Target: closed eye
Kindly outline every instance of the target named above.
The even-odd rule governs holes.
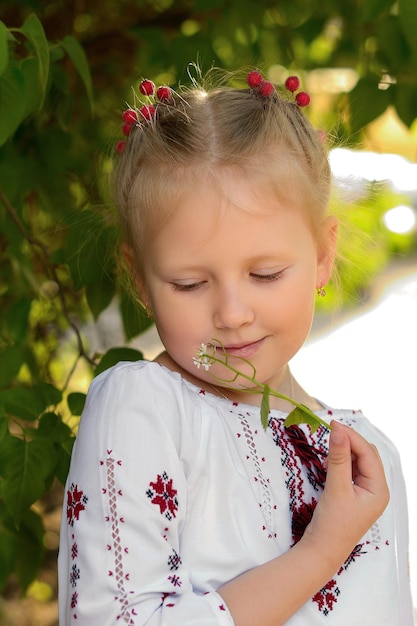
[[[172,282],[171,285],[174,291],[179,291],[186,292],[193,291],[197,289],[202,286],[205,282],[206,281],[197,281],[199,282],[189,283],[182,283]]]
[[[281,270],[276,272],[265,274],[260,274],[252,272],[250,274],[251,277],[258,281],[263,282],[271,282],[277,280],[281,278],[284,271],[285,270]]]

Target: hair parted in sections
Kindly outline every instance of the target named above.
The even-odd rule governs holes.
[[[254,189],[257,185],[285,206],[304,210],[315,234],[320,233],[320,226],[327,212],[330,192],[330,173],[326,150],[318,133],[312,126],[293,99],[276,91],[266,98],[250,88],[233,88],[223,84],[213,87],[206,86],[211,79],[210,72],[203,83],[172,93],[169,100],[157,104],[155,116],[138,124],[129,135],[115,169],[115,201],[122,223],[124,240],[131,248],[138,266],[134,269],[140,273],[141,260],[146,252],[146,242],[175,208],[184,193],[192,193],[198,182],[206,180],[219,181],[222,175],[229,173],[243,175],[245,179],[254,181]]]

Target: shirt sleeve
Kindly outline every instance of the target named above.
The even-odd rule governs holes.
[[[390,451],[390,459],[391,463],[387,471],[387,478],[389,483],[391,506],[392,504],[395,544],[395,549],[397,558],[396,563],[397,568],[396,577],[399,598],[398,599],[398,605],[400,613],[399,622],[402,626],[413,626],[415,623],[413,602],[411,592],[409,564],[409,541],[408,506],[406,488],[402,470],[400,457],[398,451],[389,439],[383,435],[388,447]]]
[[[182,397],[171,380],[157,364],[122,364],[100,375],[91,385],[74,449],[65,493],[58,564],[60,626],[107,626],[121,624],[136,626],[233,626],[234,622],[222,598],[212,589],[193,589],[192,576],[181,556],[181,530],[188,514],[186,469],[181,460],[181,450],[187,429],[182,426],[185,412]],[[151,377],[150,372],[159,372],[160,376]]]
[[[392,441],[366,418],[363,418],[360,423],[363,426],[356,429],[367,439],[376,445],[383,461],[390,494],[390,504],[387,510],[391,514],[381,516],[381,521],[386,518],[393,541],[395,553],[395,561],[386,576],[391,583],[390,596],[389,595],[391,606],[398,607],[398,612],[396,624],[403,626],[413,626],[415,623],[413,602],[411,592],[409,569],[409,539],[408,508],[406,488],[402,470],[400,455]]]

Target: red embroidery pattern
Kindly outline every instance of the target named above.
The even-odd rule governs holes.
[[[70,488],[67,492],[67,521],[70,526],[74,526],[74,522],[79,519],[81,511],[85,510],[85,506],[88,500],[88,498],[84,495],[83,491],[78,490],[78,486],[73,484],[72,483]]]
[[[299,505],[294,506],[292,521],[292,532],[294,543],[297,543],[302,537],[304,533],[306,528],[310,522],[312,518],[317,502],[318,501],[313,497],[310,503],[301,502]]]
[[[337,598],[341,592],[335,579],[332,579],[318,592],[313,596],[312,600],[317,603],[319,610],[326,616],[333,610],[333,606],[337,602]],[[366,554],[369,551],[363,550],[364,544],[358,544],[337,572],[337,576],[340,576],[353,563],[362,555]],[[379,546],[375,545],[375,550],[379,550]],[[370,544],[370,542],[366,542],[366,546]]]
[[[160,475],[159,473],[155,482],[150,482],[150,488],[146,491],[146,495],[150,498],[152,503],[159,506],[160,513],[164,515],[169,521],[176,517],[176,512],[178,509],[178,500],[176,496],[177,492],[173,487],[173,481],[169,477],[165,471]]]
[[[117,616],[117,620],[125,623],[131,626],[135,624],[134,617],[137,614],[135,609],[129,609],[128,593],[125,588],[125,581],[128,581],[130,577],[129,573],[124,574],[123,559],[123,554],[128,553],[128,548],[123,548],[120,533],[120,525],[125,522],[124,518],[118,514],[118,498],[123,496],[122,490],[118,489],[116,485],[116,468],[122,466],[121,460],[116,461],[111,450],[107,450],[107,457],[105,462],[101,461],[100,465],[105,467],[107,488],[103,489],[103,495],[107,495],[108,499],[109,513],[105,520],[111,525],[111,530],[112,544],[106,546],[107,551],[112,551],[114,560],[114,570],[109,570],[108,577],[115,577],[117,588],[120,593],[113,598],[121,605],[121,611]]]
[[[340,593],[340,589],[338,588],[335,580],[331,580],[313,597],[313,601],[317,603],[319,610],[326,616],[333,610],[333,606],[337,601],[337,597]]]
[[[71,608],[74,609],[75,609],[76,606],[78,601],[78,593],[76,592],[73,593],[71,600]]]
[[[177,491],[173,485],[173,481],[168,475],[166,471],[161,472],[163,473],[157,475],[156,480],[149,483],[149,488],[145,491],[146,496],[150,499],[151,503],[159,507],[160,514],[170,522],[176,517],[179,505],[177,495]],[[182,561],[180,556],[173,547],[167,559],[168,574],[167,579],[173,588],[180,588],[183,584],[180,576],[176,572],[181,569]],[[164,592],[161,595],[161,605],[170,608],[175,607],[175,601],[176,591]],[[164,526],[162,535],[167,542],[168,540],[169,527]]]
[[[79,519],[81,512],[85,510],[88,500],[87,496],[77,487],[79,486],[72,483],[67,493],[67,524],[73,528],[75,524]],[[73,612],[72,616],[75,621],[78,617],[76,612],[76,608],[78,603],[78,593],[76,589],[81,576],[80,569],[76,561],[78,554],[78,546],[75,535],[75,529],[71,535],[72,544],[71,545],[71,558],[73,562],[69,574],[69,581],[71,586],[74,590],[71,597],[71,601],[70,605]]]
[[[163,592],[161,596],[161,605],[159,606],[165,605],[163,606],[171,608],[175,606],[175,603],[171,602],[166,602],[164,601],[168,598],[172,598],[172,596],[175,596],[175,592],[171,593],[165,592]]]
[[[326,472],[323,462],[328,452],[328,440],[329,430],[321,426],[313,436],[306,425],[306,432],[299,426],[295,425],[288,428],[284,428],[282,419],[272,418],[270,424],[275,443],[281,449],[281,461],[287,477],[286,484],[290,497],[289,506],[292,517],[292,532],[294,545],[303,536],[306,527],[311,520],[317,501],[323,490],[326,476]]]
[[[179,576],[175,575],[172,575],[168,577],[168,579],[174,587],[181,587],[182,583],[182,582]]]
[[[289,506],[292,517],[292,532],[294,544],[299,541],[312,517],[319,498],[323,490],[326,476],[326,471],[322,461],[327,457],[329,429],[322,426],[313,434],[308,426],[295,426],[285,429],[282,419],[271,418],[269,425],[275,442],[281,452],[281,461],[286,473],[286,486],[290,495]],[[318,609],[324,616],[328,616],[335,606],[342,591],[337,579],[361,556],[367,554],[368,550],[363,550],[365,544],[369,548],[371,541],[357,545],[341,567],[334,579],[330,580],[311,600],[316,603]],[[379,550],[383,542],[379,536],[371,542],[375,550]],[[355,422],[353,418],[349,425]],[[369,531],[374,534],[374,528]]]

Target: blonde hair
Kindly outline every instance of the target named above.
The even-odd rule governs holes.
[[[142,123],[132,131],[115,169],[115,203],[121,219],[124,239],[131,249],[137,266],[135,270],[140,273],[147,243],[171,210],[178,205],[182,193],[191,193],[198,177],[218,176],[226,171],[238,172],[250,178],[261,179],[264,187],[290,207],[300,202],[315,234],[319,237],[320,227],[327,212],[330,192],[330,172],[326,151],[318,134],[294,102],[276,92],[268,98],[257,95],[250,89],[233,88],[223,85],[209,89],[194,85],[174,94],[168,103],[158,103],[156,119]]]

